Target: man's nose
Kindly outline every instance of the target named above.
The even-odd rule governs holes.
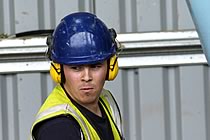
[[[91,81],[92,79],[92,73],[90,69],[91,68],[85,67],[83,71],[83,74],[82,79],[85,81]]]

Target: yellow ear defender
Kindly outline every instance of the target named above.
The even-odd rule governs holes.
[[[54,82],[59,83],[61,83],[61,68],[60,64],[51,62],[50,70],[50,74]]]
[[[118,65],[117,56],[115,55],[111,57],[109,61],[109,65],[108,72],[107,80],[112,81],[110,80],[114,80],[118,73],[119,67],[118,69]]]

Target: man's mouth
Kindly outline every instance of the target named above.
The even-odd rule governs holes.
[[[90,91],[94,88],[92,87],[83,87],[79,90],[86,91]]]

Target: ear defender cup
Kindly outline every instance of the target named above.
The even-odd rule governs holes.
[[[117,58],[119,58],[115,55],[111,57],[109,61],[108,76],[107,80],[112,81],[110,80],[114,80],[117,75],[119,70]]]
[[[60,64],[56,63],[53,63],[52,61],[50,68],[50,72],[51,78],[52,78],[54,82],[59,83],[61,83],[61,68]]]

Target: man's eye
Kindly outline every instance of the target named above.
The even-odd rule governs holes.
[[[70,66],[70,69],[78,71],[82,69],[81,68],[80,66]]]
[[[95,68],[101,68],[102,65],[98,64],[99,65],[91,65],[91,68],[97,69]]]

